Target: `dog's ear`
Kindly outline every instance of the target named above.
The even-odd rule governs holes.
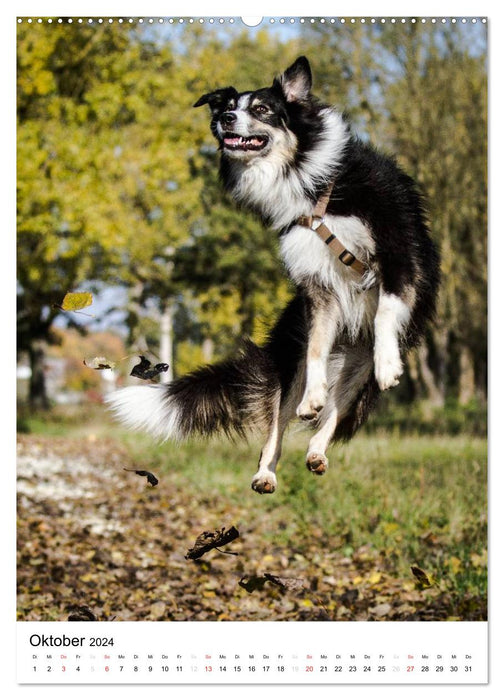
[[[227,87],[202,95],[192,107],[197,107],[208,104],[213,112],[218,110],[227,105],[230,99],[235,98],[238,94],[234,87]]]
[[[291,102],[306,101],[310,95],[312,84],[312,76],[310,66],[306,57],[301,56],[278,78],[273,83],[274,87],[280,87],[284,95],[287,102]]]
[[[211,98],[214,93],[208,93],[203,95],[194,103],[193,107],[198,107],[207,104],[209,104]]]

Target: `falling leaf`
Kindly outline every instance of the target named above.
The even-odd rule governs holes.
[[[132,368],[130,375],[141,379],[148,380],[153,378],[169,369],[169,365],[165,363],[159,363],[152,367],[151,363],[148,359],[141,355],[140,356],[140,362]]]
[[[185,557],[187,559],[196,559],[212,549],[225,545],[239,537],[239,532],[233,525],[229,530],[225,531],[225,528],[212,532],[206,531],[198,536],[193,547],[189,549]]]
[[[92,369],[99,370],[112,369],[115,367],[115,363],[111,361],[104,357],[95,357],[93,358],[88,358],[83,360],[84,365]]]
[[[65,295],[61,304],[53,304],[54,308],[58,308],[63,311],[79,312],[93,303],[93,295],[89,292],[70,292]],[[86,314],[91,316],[93,314]]]
[[[259,591],[263,590],[265,584],[267,580],[265,576],[243,576],[238,583],[243,588],[249,593],[259,590]]]
[[[425,572],[421,568],[414,566],[410,566],[411,570],[421,588],[428,588],[433,586],[433,582]]]
[[[159,480],[150,472],[143,470],[137,470],[133,469],[123,468],[123,470],[131,472],[133,472],[138,475],[147,478],[148,483],[152,485],[152,486],[156,486],[159,482]]]

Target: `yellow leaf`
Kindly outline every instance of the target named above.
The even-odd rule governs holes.
[[[89,306],[93,303],[93,295],[89,292],[77,292],[73,293],[69,292],[65,296],[61,305],[60,308],[65,311],[76,311],[80,310]]]
[[[399,527],[399,524],[395,522],[387,522],[383,524],[383,528],[384,532],[386,535],[391,534],[396,531]]]
[[[460,571],[462,567],[462,563],[460,559],[455,556],[451,556],[449,560],[449,565],[454,574],[458,574]]]
[[[274,562],[275,560],[273,556],[269,554],[265,554],[267,555],[264,555],[261,561],[262,564],[266,564]]]
[[[486,567],[487,563],[487,553],[485,549],[481,554],[476,553],[472,553],[470,556],[472,566],[476,568],[482,568]]]
[[[370,584],[374,585],[375,584],[379,583],[381,579],[381,573],[379,572],[375,572],[370,575],[368,580]]]

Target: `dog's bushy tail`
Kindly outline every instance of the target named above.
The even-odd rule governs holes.
[[[118,419],[130,428],[146,431],[158,439],[184,440],[191,435],[209,436],[218,432],[231,436],[244,436],[246,431],[264,428],[269,422],[276,392],[280,386],[275,365],[266,349],[247,341],[238,355],[234,358],[204,367],[164,385],[130,386],[112,393],[105,399]]]
[[[299,293],[288,303],[262,346],[246,340],[237,356],[199,369],[165,385],[131,386],[114,392],[105,399],[118,419],[131,428],[146,431],[158,439],[183,440],[191,435],[209,436],[220,432],[230,437],[243,437],[247,432],[266,429],[271,423],[275,402],[279,396],[286,397],[296,374],[306,341],[305,299]]]

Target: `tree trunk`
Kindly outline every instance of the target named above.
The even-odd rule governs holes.
[[[42,409],[47,410],[50,406],[47,394],[44,367],[44,360],[45,356],[44,351],[40,343],[34,342],[29,349],[29,353],[31,372],[29,391],[29,404],[32,409]]]
[[[167,372],[160,373],[160,381],[163,383],[168,383],[173,380],[173,304],[169,303],[164,307],[160,320],[160,361],[169,365]]]
[[[211,363],[213,358],[214,350],[214,342],[210,337],[206,337],[203,341],[202,346],[202,351],[203,361],[207,364]]]
[[[459,376],[459,385],[458,399],[461,405],[466,405],[475,397],[475,375],[474,364],[472,354],[469,348],[465,346],[463,346],[460,353],[459,362],[460,375]]]
[[[419,368],[422,380],[426,388],[429,400],[434,406],[442,406],[444,403],[444,394],[437,386],[434,375],[428,363],[428,348],[424,340],[418,349]]]

